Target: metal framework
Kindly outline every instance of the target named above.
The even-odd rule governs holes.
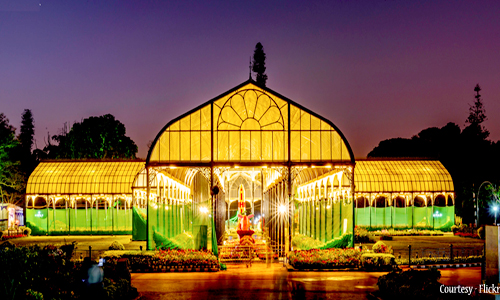
[[[348,142],[338,128],[329,121],[285,97],[267,88],[258,86],[250,79],[231,90],[201,105],[168,123],[157,135],[149,151],[146,163],[147,170],[166,167],[183,168],[210,168],[209,187],[217,185],[226,190],[224,171],[232,170],[237,172],[239,168],[257,167],[261,169],[261,188],[262,198],[278,196],[274,190],[279,187],[281,195],[286,196],[287,218],[286,223],[287,231],[291,233],[292,225],[294,185],[301,184],[307,176],[301,175],[302,171],[311,167],[354,167],[354,157]],[[262,207],[263,211],[276,212],[276,208]],[[273,227],[273,221],[269,221],[267,228]],[[270,199],[267,204],[276,202]],[[211,195],[214,204],[215,195]],[[216,211],[212,203],[214,216]]]
[[[193,234],[201,248],[211,234],[213,246],[220,240],[225,221],[230,219],[231,187],[246,181],[250,192],[252,211],[259,200],[262,216],[266,216],[265,228],[278,249],[290,250],[292,233],[298,232],[322,240],[328,240],[348,231],[354,232],[354,223],[367,223],[382,226],[406,223],[429,225],[430,215],[437,216],[435,208],[437,202],[442,201],[452,209],[437,211],[450,217],[453,209],[453,182],[447,170],[438,161],[422,160],[359,160],[355,163],[351,148],[342,133],[333,123],[270,89],[257,86],[254,81],[250,80],[210,100],[170,122],[158,133],[149,150],[146,161],[49,161],[40,163],[28,180],[26,204],[40,215],[27,216],[39,223],[45,213],[47,230],[76,222],[78,208],[87,210],[83,224],[90,224],[91,229],[107,227],[108,210],[115,214],[122,206],[128,221],[130,209],[143,233],[132,236],[148,240],[148,249],[154,248],[153,239],[159,234],[172,239],[184,234]],[[417,202],[421,202],[432,210],[415,208]],[[45,198],[45,202],[38,205],[36,199]],[[383,200],[383,208],[376,205]]]

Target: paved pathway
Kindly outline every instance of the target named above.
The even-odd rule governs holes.
[[[253,300],[260,299],[368,299],[368,294],[376,290],[377,278],[387,273],[383,272],[288,272],[279,264],[273,264],[271,268],[267,268],[265,264],[254,264],[251,268],[230,266],[228,270],[215,273],[138,273],[132,274],[132,283],[144,297],[140,298],[145,300],[154,299],[249,299]],[[480,283],[480,268],[469,268],[465,269],[447,269],[441,270],[442,277],[440,282],[447,285],[464,285],[478,287]]]

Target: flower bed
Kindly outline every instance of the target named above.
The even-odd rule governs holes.
[[[127,258],[132,272],[155,272],[175,270],[197,271],[204,270],[219,271],[219,266],[217,257],[210,252],[194,250],[160,250],[158,251],[147,251],[143,252],[139,251],[106,251],[103,255],[104,258],[111,263],[121,258]]]
[[[290,252],[289,257],[290,264],[297,269],[325,269],[348,268],[357,268],[360,264],[362,251],[353,248],[339,249],[329,249],[321,250],[317,249],[305,250],[298,250]]]
[[[289,260],[291,265],[297,269],[321,269],[362,268],[371,271],[375,270],[377,271],[390,270],[395,263],[395,258],[392,254],[392,248],[386,245],[382,242],[377,242],[372,248],[373,253],[366,250],[361,250],[349,248],[343,249],[315,249],[300,251],[294,251],[289,254]]]
[[[15,235],[2,235],[1,239],[4,240],[15,238],[27,237],[25,236],[27,235],[21,234],[17,234]]]
[[[462,224],[458,226],[454,225],[451,227],[452,231],[455,236],[465,237],[472,238],[484,239],[484,228],[477,228],[476,229],[475,224],[470,224],[469,226],[466,224]]]
[[[378,271],[387,270],[391,270],[392,266],[396,264],[394,255],[386,253],[362,253],[360,261],[361,267],[366,270],[374,270]]]
[[[479,235],[477,233],[457,232],[454,235],[456,236],[472,238],[478,238],[479,240]]]

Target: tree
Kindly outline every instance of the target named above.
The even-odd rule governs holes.
[[[138,150],[137,146],[129,137],[125,136],[126,130],[124,124],[114,118],[110,113],[99,117],[92,117],[85,119],[80,123],[74,123],[69,132],[64,128],[59,135],[52,136],[52,140],[56,141],[59,145],[48,144],[44,149],[49,158],[108,158],[112,159],[125,158],[136,158],[136,154]]]
[[[265,64],[266,55],[263,48],[262,43],[258,42],[255,47],[253,58],[252,67],[252,71],[257,74],[256,75],[256,83],[262,86],[266,86],[266,84],[268,77],[265,73],[266,69]]]
[[[19,169],[19,161],[15,161],[15,153],[19,144],[15,137],[15,128],[9,124],[9,121],[3,113],[0,113],[0,195],[2,203],[9,203],[18,204],[22,203],[22,191],[25,186],[25,179]]]
[[[498,170],[500,166],[500,142],[492,142],[488,140],[489,132],[482,124],[487,118],[480,94],[481,88],[477,84],[474,89],[476,94],[473,105],[469,105],[469,115],[466,121],[467,126],[462,130],[455,123],[449,123],[441,128],[431,128],[425,129],[410,139],[397,138],[383,141],[369,153],[367,157],[428,157],[440,160],[449,172],[453,179],[456,196],[455,206],[457,215],[463,216],[464,222],[469,223],[474,222],[474,206],[475,202],[474,195],[482,182],[489,181],[498,185],[500,181],[500,174]],[[484,223],[487,218],[487,211],[486,202],[480,203],[480,221]]]
[[[487,118],[485,113],[485,109],[482,101],[480,93],[481,89],[478,83],[473,90],[476,92],[475,99],[473,105],[469,105],[469,115],[466,121],[466,124],[469,124],[464,131],[470,131],[470,134],[474,136],[474,135],[480,140],[486,140],[489,136],[489,131],[481,124],[488,119]]]
[[[35,162],[32,153],[32,149],[34,141],[34,121],[32,113],[30,109],[25,109],[22,115],[22,120],[20,129],[20,133],[18,138],[20,149],[19,154],[20,156],[21,168],[28,178],[35,166]]]

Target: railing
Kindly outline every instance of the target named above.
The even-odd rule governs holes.
[[[218,247],[219,253],[219,258],[221,263],[230,264],[246,264],[249,268],[252,264],[252,260],[257,257],[254,250],[254,246],[250,245],[245,245],[229,246],[223,245]]]
[[[484,250],[482,246],[476,247],[462,247],[458,248],[450,244],[449,247],[443,248],[422,248],[412,249],[411,245],[408,246],[407,250],[403,250],[395,251],[394,254],[395,258],[400,261],[404,261],[404,263],[409,265],[416,264],[420,260],[429,258],[429,261],[434,261],[437,263],[452,263],[454,259],[459,261],[462,260],[466,260],[465,258],[473,256],[477,256],[479,257],[484,255]]]
[[[97,261],[102,255],[106,250],[96,250],[92,249],[92,246],[89,246],[88,249],[81,249],[75,248],[73,252],[73,259],[78,259],[82,260],[87,257],[90,257],[92,261]]]

